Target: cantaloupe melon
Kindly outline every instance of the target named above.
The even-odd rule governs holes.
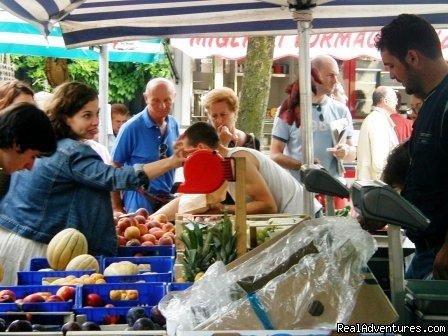
[[[61,231],[53,237],[48,245],[46,254],[49,265],[55,270],[64,270],[69,262],[75,257],[88,252],[88,245],[85,236],[79,231],[73,228],[69,228]]]
[[[67,271],[75,271],[94,270],[95,272],[99,272],[99,264],[97,260],[94,256],[87,254],[82,254],[78,256],[77,256],[71,260],[70,261],[67,265],[65,269]]]

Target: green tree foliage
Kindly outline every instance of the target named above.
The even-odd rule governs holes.
[[[171,73],[170,67],[167,59],[164,58],[158,62],[149,64],[113,62],[109,63],[109,101],[114,102],[127,103],[142,95],[147,81],[155,77],[163,77],[168,78]],[[52,91],[46,80],[44,68],[44,57],[30,56],[12,56],[12,62],[15,67],[17,77],[30,83],[35,91]],[[98,62],[85,60],[71,60],[68,67],[70,79],[83,82],[98,89],[98,80],[99,66]]]

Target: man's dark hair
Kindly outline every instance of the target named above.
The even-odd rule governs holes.
[[[403,189],[405,181],[406,176],[410,165],[410,158],[408,146],[409,146],[408,142],[404,142],[393,149],[388,156],[386,165],[382,173],[382,181],[386,183],[395,188]]]
[[[218,148],[219,144],[219,138],[215,129],[213,126],[205,122],[196,122],[186,129],[183,136],[187,138],[190,146],[196,146],[200,143],[202,143],[213,149]]]
[[[387,25],[382,28],[380,32],[376,37],[375,47],[381,51],[386,50],[392,55],[396,57],[403,63],[408,51],[412,49],[418,50],[423,55],[433,60],[442,57],[441,45],[440,40],[435,30],[429,22],[419,16],[410,14],[401,14]]]
[[[56,149],[56,141],[54,132],[49,119],[47,115],[33,104],[25,103],[14,104],[3,110],[0,115],[0,148],[6,149],[13,148],[15,144],[21,154],[29,149],[38,151],[43,155],[51,155]]]
[[[83,108],[83,106],[92,101],[98,99],[98,94],[92,87],[80,82],[73,81],[69,82],[66,82],[55,88],[52,99],[48,102],[46,110],[55,131],[56,136],[58,140],[64,138],[78,139],[78,137],[66,123],[67,118],[73,116]]]

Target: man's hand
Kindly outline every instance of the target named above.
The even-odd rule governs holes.
[[[448,280],[448,244],[447,242],[442,245],[442,247],[436,255],[434,262],[433,269],[433,275],[434,279],[447,280]]]
[[[234,134],[232,134],[227,126],[222,126],[218,127],[217,131],[220,141],[221,144],[225,146],[229,146],[227,145],[232,141],[234,141],[236,144],[238,141],[238,136]]]

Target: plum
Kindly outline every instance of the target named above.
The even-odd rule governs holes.
[[[157,327],[151,319],[147,317],[142,317],[138,319],[137,319],[134,324],[133,326],[133,330],[137,331],[140,330],[157,330]]]
[[[7,325],[6,321],[2,318],[0,318],[0,332],[2,332],[6,331]]]
[[[81,327],[81,330],[86,331],[100,331],[101,329],[101,328],[98,324],[93,322],[87,321],[88,322],[84,322]]]
[[[144,317],[148,317],[148,315],[146,313],[145,308],[141,307],[133,307],[129,309],[127,313],[126,319],[129,326],[132,327],[136,321],[140,318]]]
[[[15,320],[11,322],[6,331],[9,332],[32,332],[33,330],[32,325],[29,321],[25,320]]]
[[[41,332],[47,331],[46,330],[45,326],[44,326],[40,324],[33,324],[32,327],[32,331]]]
[[[68,322],[63,325],[61,329],[62,333],[63,336],[65,336],[68,331],[81,331],[81,325],[77,322],[75,322],[71,321],[73,322]]]
[[[151,309],[151,313],[150,317],[152,321],[162,326],[166,324],[166,319],[156,305]]]

